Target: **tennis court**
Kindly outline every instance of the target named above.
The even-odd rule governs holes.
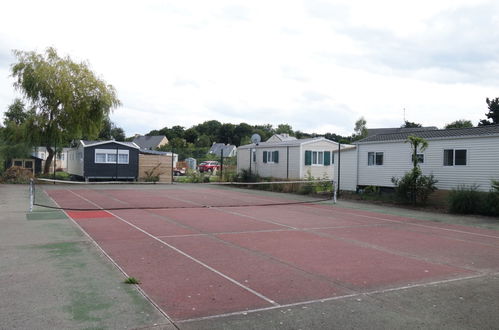
[[[159,309],[177,322],[312,303],[317,301],[338,300],[368,293],[382,292],[483,276],[499,272],[499,231],[424,221],[417,219],[337,207],[330,201],[315,203],[313,198],[297,200],[297,196],[251,190],[222,188],[206,185],[168,185],[158,186],[106,185],[92,186],[46,185],[38,187],[38,194],[45,194],[80,227],[124,273],[140,280],[140,287]]]

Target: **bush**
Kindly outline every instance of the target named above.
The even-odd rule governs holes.
[[[464,185],[452,190],[449,195],[449,211],[453,213],[466,214],[471,214],[478,213],[480,208],[481,198],[481,194],[478,190],[478,186],[474,185],[470,186],[464,186]]]
[[[261,178],[256,174],[255,173],[245,169],[243,169],[235,176],[234,181],[241,182],[257,182],[261,181]]]
[[[4,172],[1,178],[1,182],[5,183],[24,184],[29,183],[33,176],[32,170],[17,166],[13,166],[4,171]]]
[[[190,183],[205,183],[210,182],[210,176],[207,176],[202,173],[196,172],[198,171],[188,170],[184,179],[183,182]]]
[[[480,192],[477,185],[470,186],[460,186],[456,189],[453,189],[449,195],[449,211],[453,213],[464,214],[478,214],[490,216],[499,216],[499,193],[494,191],[486,192]]]
[[[398,197],[404,202],[410,202],[414,204],[426,204],[428,198],[430,194],[437,190],[436,185],[437,181],[433,175],[427,176],[423,176],[419,167],[416,167],[408,172],[400,179],[393,177],[392,181],[396,186],[395,190]]]

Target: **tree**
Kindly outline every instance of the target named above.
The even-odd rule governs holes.
[[[364,117],[360,117],[355,123],[354,132],[355,132],[352,137],[352,140],[356,141],[364,138],[367,137],[367,127],[366,125],[367,123]]]
[[[478,126],[482,126],[494,124],[499,124],[499,98],[492,99],[486,98],[486,102],[488,106],[489,112],[485,114],[487,118],[488,119],[482,119],[478,124]]]
[[[105,118],[102,123],[102,127],[98,135],[98,138],[104,140],[108,140],[113,139],[117,141],[125,141],[126,137],[125,136],[124,130],[121,128],[116,126],[109,118]]]
[[[277,127],[277,129],[275,131],[276,134],[281,134],[285,133],[286,134],[293,135],[293,133],[292,126],[291,126],[288,124],[279,124]]]
[[[27,111],[24,104],[20,98],[16,98],[13,103],[9,106],[7,111],[4,114],[4,125],[6,126],[10,123],[17,124],[15,125],[20,125],[25,123],[29,116],[33,114],[33,111]]]
[[[424,204],[427,200],[428,196],[437,189],[435,185],[438,181],[434,179],[434,175],[424,176],[419,165],[418,151],[423,151],[428,147],[428,143],[425,139],[410,135],[405,142],[409,142],[411,146],[413,168],[401,178],[392,177],[392,182],[396,187],[396,192],[399,197],[406,201],[410,201],[415,205],[419,202]]]
[[[412,152],[412,156],[413,168],[419,167],[418,166],[419,160],[417,156],[418,152],[418,147],[421,152],[425,150],[428,146],[428,142],[424,139],[416,136],[410,135],[405,142],[409,142],[411,146]]]
[[[412,122],[405,120],[404,124],[400,127],[403,128],[421,128],[422,126],[422,125],[418,123]]]
[[[460,119],[462,120],[457,120],[450,123],[444,126],[445,129],[456,128],[470,128],[474,126],[470,120]]]
[[[4,160],[9,160],[13,158],[24,158],[28,156],[32,147],[26,140],[26,123],[29,117],[33,115],[33,110],[25,110],[25,104],[19,99],[15,99],[4,114],[4,122],[5,127],[0,127],[0,159]]]
[[[102,121],[108,116],[111,110],[120,104],[113,86],[107,84],[96,76],[89,68],[87,62],[76,63],[69,57],[61,58],[54,48],[48,48],[43,55],[34,52],[14,51],[18,62],[11,67],[12,75],[15,79],[14,86],[35,109],[35,114],[27,120],[28,141],[47,147],[48,155],[45,164],[44,172],[48,173],[54,154],[53,144],[59,144],[63,141],[80,138],[85,135],[91,137],[97,136],[101,128]]]

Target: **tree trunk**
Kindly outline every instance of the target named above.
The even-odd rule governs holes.
[[[50,173],[52,161],[54,160],[54,150],[50,147],[47,146],[46,149],[48,153],[48,155],[45,162],[44,170],[44,174],[48,174]]]

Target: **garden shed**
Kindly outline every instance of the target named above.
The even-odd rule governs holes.
[[[139,153],[139,181],[145,182],[150,181],[155,181],[163,183],[168,183],[172,182],[172,152],[162,152],[158,151],[141,149]]]

